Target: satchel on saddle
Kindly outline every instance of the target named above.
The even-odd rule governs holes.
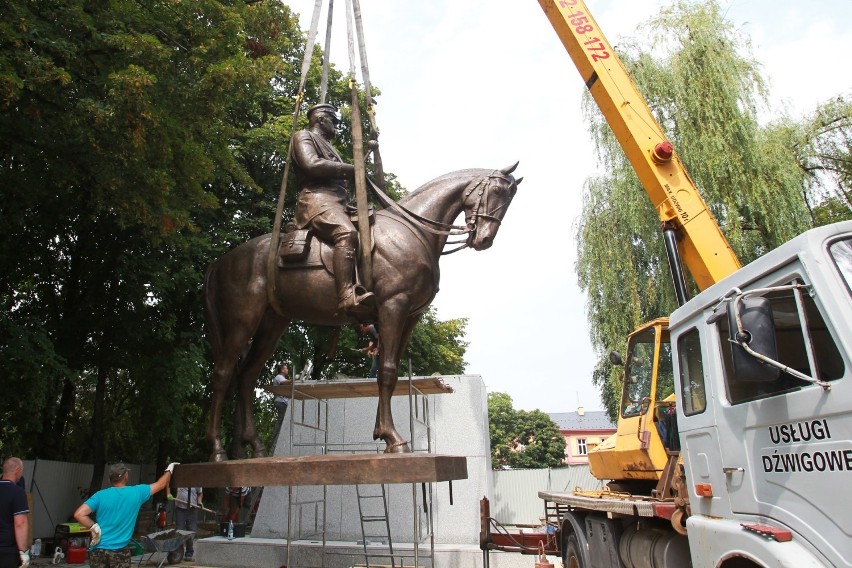
[[[294,222],[288,222],[285,226],[280,238],[278,252],[279,260],[278,264],[281,268],[284,264],[291,263],[298,263],[307,259],[311,251],[311,234],[310,229],[298,229]],[[353,206],[349,205],[347,210],[354,225],[357,227],[358,223],[357,211]],[[368,217],[371,225],[375,222],[373,204],[368,205]]]
[[[286,225],[280,241],[278,254],[282,262],[287,263],[298,262],[304,260],[308,255],[310,251],[310,233],[309,229],[297,229],[295,224],[291,222]]]

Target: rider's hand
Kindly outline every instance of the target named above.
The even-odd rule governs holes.
[[[90,546],[95,546],[100,542],[102,534],[101,529],[98,523],[95,523],[90,529],[91,535]]]
[[[174,472],[174,467],[180,463],[178,462],[172,462],[166,467],[165,471],[170,473],[171,474],[175,473]]]
[[[20,550],[19,552],[20,564],[21,568],[26,568],[31,564],[30,554],[25,550]]]
[[[175,499],[175,497],[169,492],[166,497],[168,501],[171,501]]]

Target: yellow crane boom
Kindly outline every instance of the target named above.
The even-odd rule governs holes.
[[[677,233],[680,256],[701,291],[739,269],[741,265],[682,163],[621,62],[582,0],[538,0],[631,163],[657,212],[664,227],[674,228]]]

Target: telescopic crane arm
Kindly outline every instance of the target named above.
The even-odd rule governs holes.
[[[538,0],[631,163],[658,214],[664,229],[675,229],[680,257],[701,291],[737,270],[741,265],[679,158],[621,62],[582,0]]]

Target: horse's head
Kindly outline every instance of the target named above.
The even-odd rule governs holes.
[[[476,250],[484,250],[491,246],[504,216],[517,190],[517,186],[524,178],[516,179],[511,175],[517,166],[517,161],[514,165],[500,170],[495,170],[489,174],[475,179],[466,189],[464,195],[464,207],[466,223],[470,231],[466,245]]]

